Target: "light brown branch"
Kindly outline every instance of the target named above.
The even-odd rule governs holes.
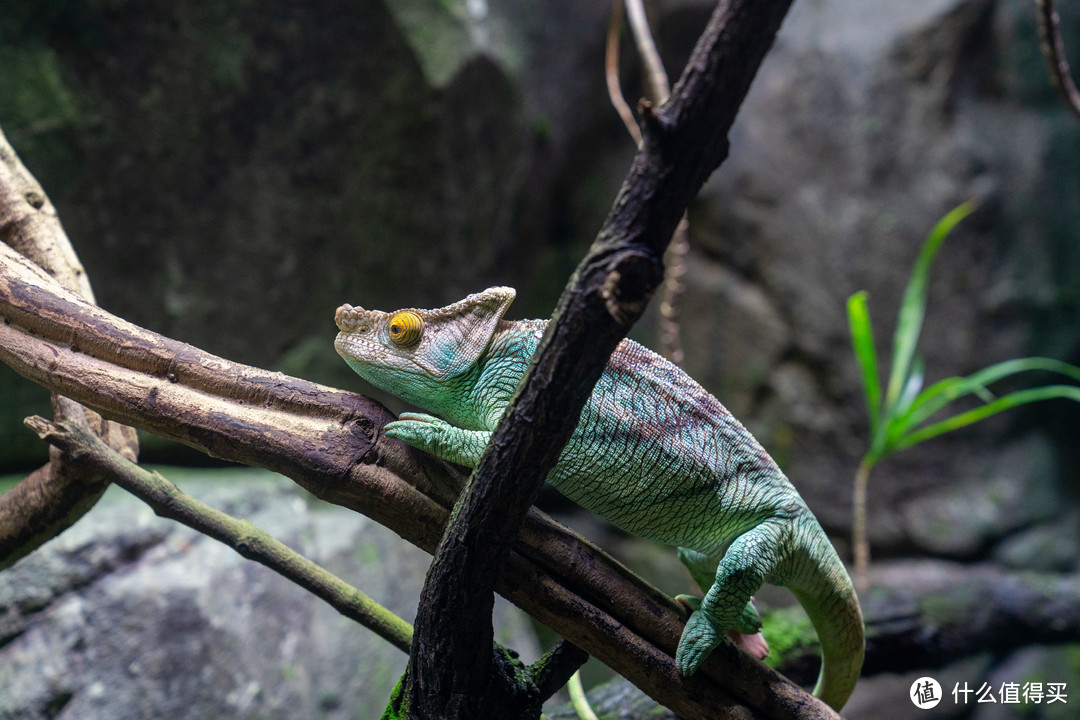
[[[90,509],[105,490],[108,482],[68,465],[56,452],[50,451],[50,462],[32,473],[12,489],[0,496],[0,570],[8,566],[71,525]],[[67,289],[93,303],[93,293],[86,275],[60,223],[56,210],[43,190],[25,167],[0,130],[0,241],[40,267]],[[105,420],[95,413],[54,394],[52,401],[54,416],[57,420],[67,420],[92,430],[112,447],[134,460],[139,448],[134,430]]]
[[[632,110],[626,101],[621,86],[619,75],[619,41],[624,10],[623,0],[613,0],[612,10],[609,22],[606,39],[605,66],[605,76],[609,99],[636,145],[640,147],[642,140],[641,133]]]

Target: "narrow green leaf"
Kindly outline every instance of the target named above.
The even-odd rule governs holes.
[[[907,412],[918,395],[922,387],[924,379],[925,369],[924,361],[920,355],[916,354],[913,360],[909,374],[895,406],[892,411],[894,415],[898,416]]]
[[[935,226],[924,241],[902,300],[893,341],[893,355],[885,401],[886,412],[895,405],[907,380],[925,312],[929,273],[934,258],[942,242],[956,225],[976,208],[976,204],[970,201],[964,203],[947,213]]]
[[[881,387],[878,373],[876,352],[867,303],[867,292],[861,291],[849,297],[847,305],[849,324],[855,355],[862,371],[863,387],[868,409],[871,437],[877,432],[881,402]]]
[[[889,453],[897,440],[913,427],[908,421],[910,408],[919,395],[923,385],[925,369],[922,356],[915,354],[909,375],[902,391],[894,406],[890,407],[885,422],[887,427],[877,445],[877,450],[883,454]]]
[[[894,444],[892,451],[901,450],[950,431],[964,427],[991,416],[999,412],[1032,402],[1063,398],[1080,402],[1080,387],[1068,385],[1050,385],[1024,390],[1016,391],[987,404],[926,427],[906,435]]]
[[[987,385],[1022,372],[1039,371],[1051,372],[1067,376],[1080,383],[1080,367],[1051,358],[1032,357],[1011,360],[998,363],[964,377],[953,377],[938,382],[924,390],[915,400],[903,419],[902,423],[905,429],[916,427],[951,402],[968,394],[982,395],[987,392]]]

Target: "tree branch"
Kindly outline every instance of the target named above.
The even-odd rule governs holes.
[[[58,453],[50,451],[50,462],[32,473],[15,487],[0,496],[0,569],[7,567],[71,525],[94,505],[107,486],[107,481],[68,465]],[[41,187],[25,167],[0,129],[0,241],[36,264],[65,287],[90,302],[94,300],[89,281],[60,223],[56,210]],[[138,445],[134,430],[105,420],[95,413],[54,394],[52,401],[54,418],[77,423],[105,439],[107,444],[133,460],[137,455]]]
[[[899,673],[943,667],[966,657],[989,653],[1001,656],[1030,645],[1080,643],[1080,575],[1017,571],[990,565],[966,565],[942,560],[922,559],[875,563],[870,570],[870,591],[861,599],[867,628],[867,646],[863,674]],[[801,682],[812,682],[818,671],[818,652],[811,647],[786,656],[780,668],[784,674]],[[812,630],[808,619],[800,621],[808,635]]]
[[[394,416],[369,398],[228,361],[130,324],[66,291],[37,267],[5,245],[0,245],[0,359],[29,379],[71,397],[108,417],[181,442],[215,457],[280,472],[323,499],[362,512],[424,550],[433,551],[463,480],[460,474],[431,457],[381,435],[380,428]],[[689,680],[676,674],[672,659],[685,615],[670,597],[641,580],[593,545],[533,509],[513,545],[497,587],[499,593],[687,719],[710,718],[733,701],[723,688],[730,683],[769,689],[775,697],[803,698],[806,694],[752,658],[727,645],[716,650],[717,661]]]
[[[727,133],[790,4],[790,0],[733,0],[719,4],[669,101],[657,110],[647,106],[643,144],[599,236],[567,285],[527,373],[455,509],[426,580],[415,628],[416,636],[404,684],[410,696],[409,718],[465,718],[489,716],[484,703],[490,676],[492,587],[504,566],[521,521],[571,433],[583,407],[610,354],[642,311],[662,277],[661,256],[687,204],[727,154]],[[799,708],[827,713],[825,706],[802,693],[784,697],[779,688],[731,682],[732,697],[769,717],[794,716]],[[706,717],[718,717],[723,711],[714,708]],[[671,658],[666,657],[664,669],[671,672]]]

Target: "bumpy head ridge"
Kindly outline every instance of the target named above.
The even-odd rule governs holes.
[[[378,386],[390,389],[379,379],[388,373],[402,375],[424,375],[431,378],[441,378],[461,373],[473,364],[487,348],[499,322],[516,295],[511,287],[494,287],[447,306],[435,309],[407,308],[391,313],[345,304],[336,309],[335,321],[340,331],[335,341],[337,352],[361,375]]]

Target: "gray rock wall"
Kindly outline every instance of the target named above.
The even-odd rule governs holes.
[[[382,308],[443,304],[495,282],[519,287],[513,317],[544,316],[610,205],[633,152],[608,103],[601,76],[606,6],[569,0],[462,2],[111,2],[27,2],[0,16],[0,124],[54,199],[105,307],[135,322],[239,360],[346,387],[362,388],[331,350],[333,308],[344,301]],[[882,363],[902,290],[924,234],[948,209],[971,197],[983,204],[946,242],[934,269],[922,343],[929,381],[1032,353],[1080,362],[1080,172],[1080,126],[1060,106],[1045,74],[1028,0],[798,0],[733,130],[731,156],[691,208],[691,254],[683,321],[688,369],[759,434],[843,548],[850,514],[850,482],[867,437],[865,411],[843,309],[849,294],[868,289]],[[876,556],[927,554],[1044,569],[1076,569],[1080,527],[1075,486],[1077,409],[1064,402],[1032,407],[905,452],[881,465],[871,482],[871,530]],[[24,467],[45,456],[19,424],[45,397],[0,371],[0,468]],[[656,3],[659,42],[672,73],[683,61],[713,5],[702,0]],[[1080,67],[1080,9],[1063,2],[1061,10],[1074,67]],[[624,86],[635,96],[637,64],[624,52]],[[647,322],[634,333],[653,345]]]

